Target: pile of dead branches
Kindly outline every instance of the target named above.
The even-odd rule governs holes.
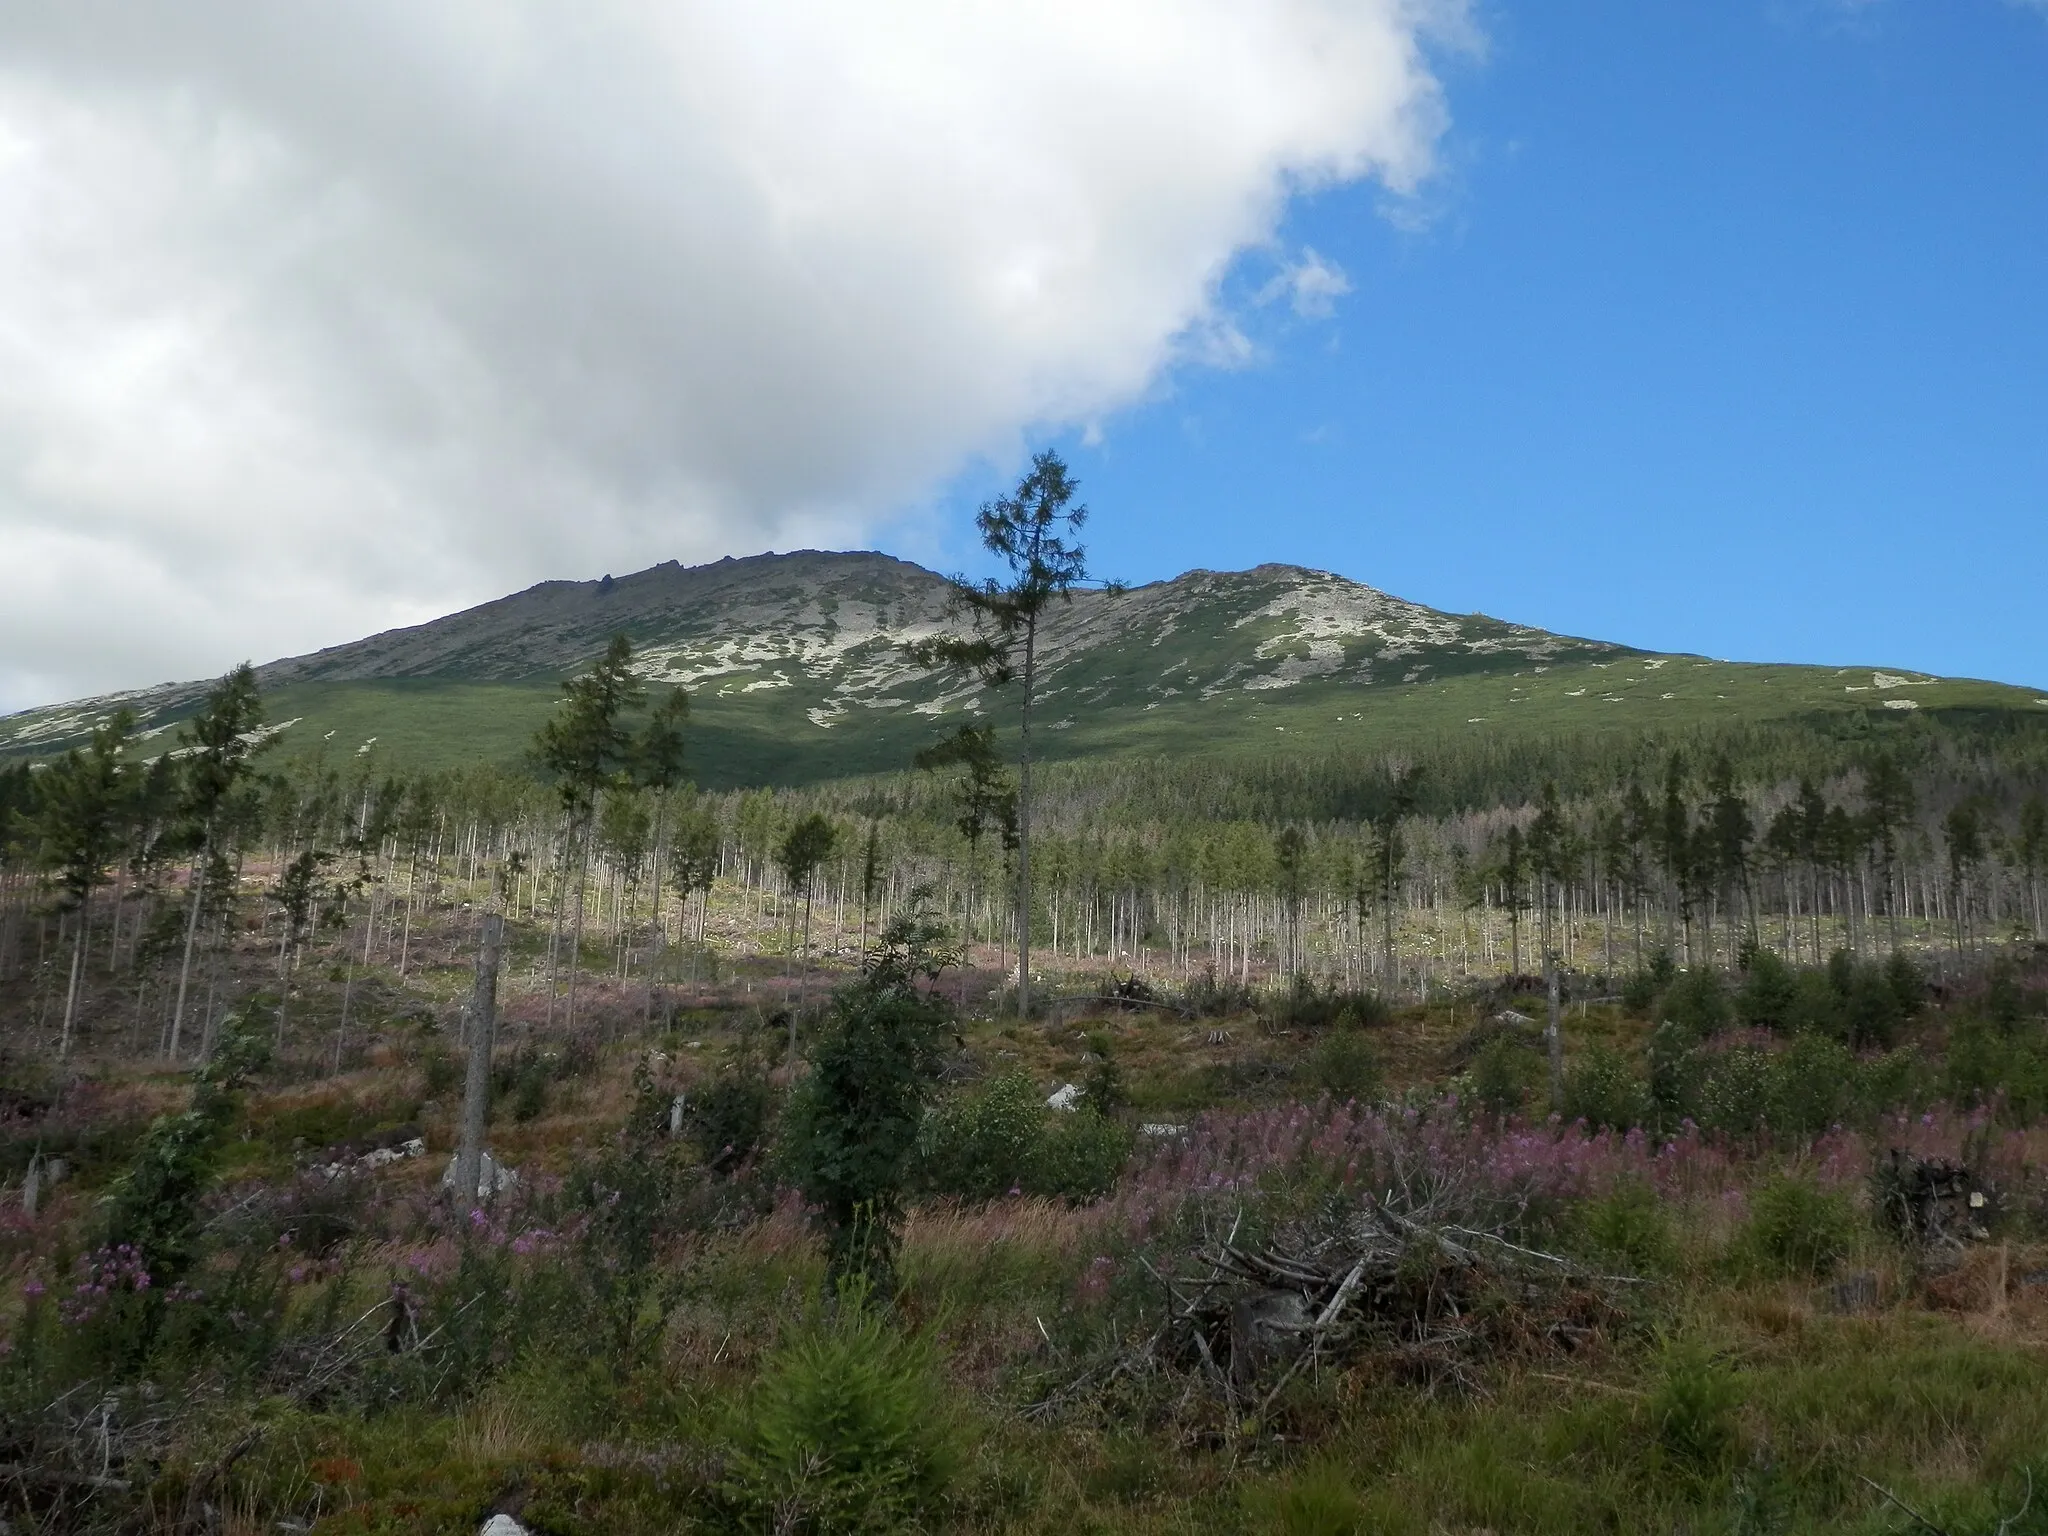
[[[1214,1393],[1235,1420],[1264,1418],[1289,1384],[1305,1374],[1371,1359],[1397,1378],[1430,1387],[1483,1392],[1482,1368],[1496,1362],[1581,1351],[1625,1316],[1625,1293],[1644,1283],[1634,1277],[1598,1273],[1567,1258],[1513,1241],[1501,1232],[1430,1208],[1402,1212],[1391,1199],[1366,1196],[1265,1244],[1239,1243],[1236,1221],[1224,1237],[1207,1236],[1183,1263],[1166,1270],[1139,1259],[1160,1287],[1163,1313],[1152,1333],[1095,1374],[1099,1382],[1114,1376],[1177,1375],[1189,1390]]]

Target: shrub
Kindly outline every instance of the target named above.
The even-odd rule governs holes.
[[[1664,1011],[1668,1018],[1678,1023],[1694,1041],[1706,1040],[1728,1025],[1731,1010],[1727,993],[1720,974],[1711,966],[1697,966],[1679,975],[1665,994]]]
[[[1964,1107],[1996,1101],[2005,1116],[2016,1124],[2027,1124],[2048,1112],[2048,1042],[2004,1031],[1994,1021],[1970,1020],[1958,1025],[1952,1033],[1946,1059],[1943,1088],[1949,1099]]]
[[[1697,1119],[1702,1128],[1737,1137],[1760,1137],[1770,1122],[1778,1079],[1770,1056],[1754,1047],[1738,1047],[1709,1056],[1699,1088]]]
[[[1593,1129],[1608,1128],[1625,1131],[1644,1122],[1646,1107],[1644,1091],[1625,1057],[1607,1047],[1593,1047],[1577,1057],[1566,1073],[1564,1098],[1559,1110],[1567,1121],[1584,1121]]]
[[[1848,1027],[1843,1015],[1842,1002],[1826,970],[1807,970],[1797,973],[1787,1011],[1787,1027],[1797,1032],[1818,1034],[1847,1039]]]
[[[1855,1048],[1890,1047],[1908,1012],[1886,971],[1876,965],[1857,962],[1847,951],[1836,951],[1829,959],[1825,973],[1834,997],[1832,1017],[1833,1030]]]
[[[857,1271],[885,1289],[892,1275],[895,1239],[904,1189],[936,1079],[950,1014],[945,1001],[919,984],[935,978],[954,957],[942,947],[944,932],[919,891],[883,933],[859,980],[834,992],[829,1025],[813,1054],[812,1070],[791,1098],[786,1148],[788,1167],[807,1200],[818,1209],[829,1236],[833,1272],[841,1276]]]
[[[1381,1080],[1378,1063],[1361,1029],[1348,1024],[1338,1026],[1327,1033],[1315,1050],[1312,1066],[1313,1081],[1336,1102],[1367,1102],[1377,1093]]]
[[[850,1302],[836,1323],[809,1328],[772,1355],[749,1404],[724,1490],[745,1528],[819,1534],[897,1531],[934,1523],[959,1467],[956,1420],[943,1398],[930,1344],[888,1327],[872,1310]]]
[[[1722,1471],[1733,1461],[1738,1444],[1737,1414],[1742,1395],[1735,1376],[1698,1345],[1686,1343],[1667,1346],[1650,1408],[1660,1448],[1695,1471],[1707,1473]]]
[[[1849,1116],[1853,1109],[1860,1076],[1854,1056],[1839,1042],[1821,1034],[1799,1034],[1774,1064],[1770,1117],[1773,1128],[1790,1135],[1809,1138],[1820,1135]]]
[[[1742,1023],[1750,1027],[1776,1030],[1785,1028],[1791,1023],[1796,996],[1796,979],[1790,967],[1772,951],[1760,950],[1751,956],[1747,972],[1735,999],[1735,1013]]]
[[[1582,1210],[1581,1221],[1587,1244],[1601,1259],[1636,1275],[1652,1276],[1667,1273],[1676,1266],[1678,1251],[1674,1225],[1651,1186],[1633,1178],[1618,1185],[1604,1197],[1587,1203]]]
[[[182,1113],[161,1115],[148,1126],[126,1170],[115,1179],[106,1200],[107,1240],[143,1254],[159,1288],[181,1278],[195,1257],[200,1198],[215,1176],[222,1148],[240,1105],[240,1089],[268,1054],[263,1032],[240,1014],[224,1019],[214,1056],[195,1073],[192,1101]]]
[[[1107,1191],[1129,1153],[1129,1136],[1119,1124],[1090,1109],[1067,1114],[1047,1108],[1034,1081],[1020,1071],[998,1075],[977,1092],[954,1098],[928,1118],[919,1142],[920,1183],[936,1192],[971,1199],[996,1198],[1013,1191],[1080,1199]]]
[[[1918,965],[1903,949],[1894,949],[1884,965],[1884,975],[1902,1017],[1910,1019],[1920,1012],[1926,1000],[1926,980]]]
[[[1852,1249],[1858,1224],[1849,1197],[1837,1191],[1824,1191],[1806,1179],[1781,1174],[1767,1181],[1751,1195],[1749,1223],[1738,1241],[1737,1254],[1752,1267],[1764,1273],[1817,1279],[1831,1273]]]
[[[1130,1100],[1120,1065],[1115,1058],[1113,1042],[1105,1032],[1097,1032],[1089,1036],[1090,1051],[1096,1057],[1083,1081],[1086,1103],[1098,1113],[1106,1115],[1126,1106]]]
[[[1526,1101],[1539,1068],[1537,1059],[1528,1042],[1507,1034],[1495,1034],[1480,1051],[1473,1062],[1469,1078],[1471,1097],[1485,1114],[1498,1120],[1519,1112]]]
[[[769,1083],[759,1074],[743,1070],[723,1072],[689,1105],[688,1133],[706,1167],[717,1173],[728,1174],[747,1163],[764,1142],[770,1122],[773,1102]]]

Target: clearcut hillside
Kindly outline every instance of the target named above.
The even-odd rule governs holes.
[[[1369,751],[1475,735],[1622,733],[1848,714],[2048,715],[2048,698],[1999,683],[1931,677],[1892,664],[1845,668],[1730,663],[1560,635],[1488,617],[1442,613],[1326,572],[1267,564],[1242,572],[1195,571],[1113,596],[1089,591],[1053,614],[1035,713],[1047,757]],[[692,697],[691,770],[706,787],[802,783],[903,768],[916,750],[966,717],[1013,712],[1015,701],[909,660],[906,643],[963,627],[941,575],[883,554],[803,551],[687,567],[671,562],[613,580],[549,582],[457,614],[259,668],[273,729],[285,750],[423,769],[483,761],[516,767],[565,678],[589,663],[617,631],[629,635],[650,686],[686,686]],[[191,680],[0,717],[0,755],[61,752],[123,702],[166,742],[207,686]]]

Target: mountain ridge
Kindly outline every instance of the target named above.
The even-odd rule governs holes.
[[[883,552],[798,550],[685,566],[673,560],[616,578],[547,581],[467,609],[257,668],[279,730],[344,752],[384,745],[417,762],[515,759],[565,677],[587,665],[617,632],[634,640],[635,670],[651,684],[690,688],[697,732],[720,776],[806,777],[903,763],[953,715],[1004,715],[1015,698],[910,659],[907,643],[968,628],[948,577]],[[1327,571],[1271,561],[1244,571],[1192,570],[1115,594],[1083,590],[1050,611],[1041,633],[1037,717],[1049,732],[1077,733],[1049,750],[1213,750],[1273,743],[1274,731],[1347,740],[1414,730],[1564,728],[1720,714],[1765,717],[1818,709],[1912,710],[1935,704],[2036,709],[2027,690],[1907,672],[1719,662],[1554,633],[1477,614],[1450,615]],[[135,708],[153,737],[189,714],[209,684],[186,681],[0,716],[0,754],[47,753],[71,745],[121,703]]]

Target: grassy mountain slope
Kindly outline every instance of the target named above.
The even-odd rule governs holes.
[[[686,568],[670,563],[612,581],[547,583],[462,613],[259,669],[271,713],[289,749],[427,767],[482,761],[516,764],[556,696],[558,680],[589,663],[615,631],[630,634],[649,683],[686,685],[693,696],[692,768],[706,786],[803,782],[903,767],[916,749],[970,713],[1013,711],[1015,702],[910,662],[903,643],[957,627],[942,577],[882,554],[799,552]],[[1113,597],[1087,592],[1056,612],[1046,636],[1038,713],[1047,755],[1369,749],[1466,733],[1625,732],[1846,711],[2043,711],[2031,690],[1878,670],[1749,665],[1651,653],[1413,605],[1342,578],[1285,565],[1240,573],[1194,572]],[[151,731],[167,732],[195,706],[204,685],[184,683],[0,718],[0,752],[44,754],[71,744],[120,701],[134,705]]]

